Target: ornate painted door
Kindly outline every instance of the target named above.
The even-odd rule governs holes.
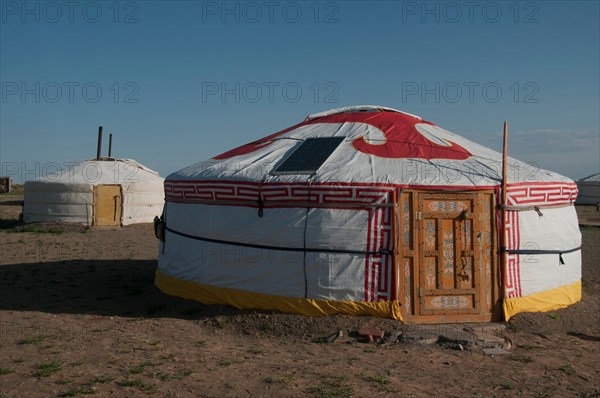
[[[482,258],[484,242],[481,217],[474,217],[486,210],[481,207],[480,195],[476,193],[455,194],[419,193],[416,212],[419,266],[418,271],[418,281],[416,294],[418,315],[464,315],[482,313],[482,297],[484,293],[485,275],[484,264],[490,264]],[[483,312],[488,307],[484,303]],[[491,217],[488,211],[487,218]],[[457,321],[462,319],[458,316]]]

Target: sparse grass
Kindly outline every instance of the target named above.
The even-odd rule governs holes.
[[[319,386],[309,388],[307,392],[315,395],[320,398],[350,397],[354,395],[354,388],[346,376],[327,376],[323,377]]]
[[[272,331],[275,329],[275,325],[273,322],[269,321],[266,322],[260,325],[260,327],[261,331],[268,332]]]
[[[194,347],[206,347],[208,344],[208,342],[204,340],[199,340],[194,343]]]
[[[56,360],[38,365],[38,370],[35,374],[36,377],[47,377],[59,371],[62,367],[62,362]]]
[[[380,373],[379,373],[375,375],[367,376],[365,379],[366,381],[373,382],[383,385],[389,384],[390,382],[389,378],[386,376]]]
[[[572,366],[568,364],[567,364],[558,368],[558,369],[568,375],[572,375],[576,373]]]
[[[227,322],[224,318],[220,317],[216,317],[215,319],[214,317],[214,326],[221,330],[225,328],[227,324]]]
[[[223,360],[219,362],[219,366],[223,367],[227,367],[233,364],[235,362],[231,360]]]
[[[124,387],[135,387],[142,391],[148,392],[153,391],[155,390],[155,386],[150,384],[145,383],[141,378],[138,378],[133,380],[129,379],[125,379],[119,382],[118,385]]]
[[[8,368],[3,367],[1,368],[0,369],[0,375],[6,375],[11,373],[15,370]]]
[[[263,381],[267,384],[271,385],[278,384],[283,384],[287,383],[293,379],[294,375],[293,373],[288,373],[280,377],[276,377],[270,376],[266,377]]]
[[[183,370],[174,374],[173,377],[174,379],[181,380],[189,376],[194,372],[190,370]]]
[[[18,345],[38,345],[42,343],[46,338],[46,336],[39,335],[41,336],[35,336],[29,337],[22,339],[17,342]]]
[[[513,361],[528,363],[533,362],[533,359],[530,357],[525,355],[515,354],[514,354],[509,356],[509,359]]]
[[[152,377],[161,381],[167,381],[171,379],[171,375],[168,374],[164,372],[152,372]]]
[[[146,367],[152,366],[156,366],[157,364],[151,361],[147,360],[148,361],[145,361],[136,367],[130,370],[130,373],[133,374],[142,374],[145,370]]]
[[[266,384],[272,385],[275,384],[282,383],[284,382],[282,378],[272,377],[273,376],[269,376],[263,380]]]
[[[554,313],[548,313],[550,314],[546,314],[546,316],[554,320],[559,320],[560,318],[558,314]]]
[[[513,382],[509,381],[502,381],[504,382],[500,382],[499,386],[503,389],[509,390],[513,390],[515,388],[515,384]]]
[[[84,363],[81,361],[75,361],[68,364],[72,367],[77,367],[82,365]]]
[[[256,355],[263,353],[263,351],[259,348],[254,347],[247,350],[247,352],[251,354]]]
[[[87,383],[90,385],[98,384],[102,384],[110,382],[113,380],[113,377],[109,376],[98,376],[93,378]]]
[[[133,368],[128,372],[131,374],[142,374],[144,372],[145,368],[144,366],[138,366],[134,368]]]
[[[68,397],[73,397],[81,395],[85,395],[94,394],[95,392],[93,388],[89,386],[77,386],[79,387],[74,387],[68,390],[63,396]]]

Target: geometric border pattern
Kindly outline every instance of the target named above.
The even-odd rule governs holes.
[[[326,204],[331,208],[336,208],[336,204],[345,205],[339,209],[368,211],[367,242],[366,252],[375,252],[381,249],[392,250],[393,207],[369,207],[364,205],[392,203],[392,192],[408,186],[387,184],[351,183],[294,183],[211,180],[166,180],[164,185],[166,201],[192,203],[196,201],[226,201],[237,206],[259,207],[252,201],[258,201],[259,194],[265,202],[264,207],[296,207],[298,202],[309,202],[319,204]],[[507,188],[507,200],[509,205],[523,205],[536,206],[571,203],[575,201],[578,192],[576,183],[532,183],[510,184]],[[392,255],[369,254],[365,256],[365,302],[387,300],[391,299]],[[506,254],[507,258],[505,273],[505,298],[521,297],[520,254]],[[506,233],[507,249],[520,250],[520,236],[518,211],[507,210]],[[412,188],[459,190],[489,189],[491,187],[414,187]]]
[[[506,264],[505,277],[505,298],[521,297],[520,257],[519,254],[504,253],[507,259]],[[507,211],[506,230],[505,228],[507,249],[519,250],[520,246],[519,211]]]
[[[308,202],[320,204],[372,204],[386,198],[386,194],[394,190],[393,186],[378,186],[355,184],[285,183],[262,183],[242,181],[165,181],[165,194],[168,201],[220,200],[233,201],[257,201],[260,193],[267,206],[273,203],[277,208],[289,202]]]
[[[344,185],[338,184],[332,185],[297,183],[266,183],[262,184],[253,182],[227,181],[218,181],[165,181],[165,193],[167,201],[174,202],[194,203],[194,201],[227,201],[227,205],[236,206],[235,202],[239,201],[241,206],[258,207],[259,193],[265,203],[265,207],[278,207],[293,206],[300,202],[309,202],[319,204],[327,204],[329,208],[336,208],[336,204],[347,205],[339,208],[346,210],[359,210],[366,211],[368,215],[366,252],[376,252],[381,249],[392,250],[393,208],[371,207],[363,206],[378,203],[392,203],[394,186]],[[391,299],[392,256],[388,254],[365,254],[364,289],[366,302],[387,301]]]
[[[523,183],[512,185],[507,188],[507,200],[509,205],[538,206],[574,203],[578,192],[576,183]],[[505,253],[507,259],[505,273],[505,298],[509,298],[522,297],[521,280],[521,255]],[[507,209],[505,230],[507,250],[521,250],[519,216],[519,211],[516,211]]]
[[[507,200],[509,205],[536,205],[559,204],[574,202],[577,196],[578,191],[576,183],[523,183],[521,184],[509,185],[507,188]]]

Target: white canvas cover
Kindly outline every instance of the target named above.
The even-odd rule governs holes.
[[[93,218],[93,197],[94,187],[98,185],[120,185],[122,193],[122,225],[152,222],[153,218],[162,211],[164,196],[163,178],[156,172],[131,159],[111,159],[109,160],[89,160],[48,175],[27,181],[24,186],[24,204],[23,215],[25,223],[38,222],[70,222],[91,225]]]
[[[336,109],[308,116],[302,123],[171,174],[165,180],[167,233],[159,255],[159,271],[167,276],[204,285],[283,297],[338,301],[373,302],[389,300],[392,282],[387,253],[392,248],[389,216],[384,205],[403,189],[441,190],[448,191],[499,190],[501,182],[501,154],[441,128],[416,116],[380,106],[360,106]],[[509,158],[508,175],[509,224],[506,231],[510,258],[506,271],[505,298],[517,298],[560,287],[580,280],[581,254],[577,249],[581,242],[576,215],[572,205],[578,188],[570,178]],[[305,139],[315,137],[345,137],[315,175],[299,174],[279,174],[274,171]],[[533,247],[552,252],[547,254],[518,254]],[[534,206],[555,205],[540,216]]]

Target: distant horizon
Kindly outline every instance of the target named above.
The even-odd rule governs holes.
[[[107,3],[93,2],[3,2],[0,6],[0,175],[11,175],[16,182],[23,182],[21,176],[40,176],[50,163],[80,162],[95,156],[98,125],[104,126],[105,139],[114,133],[114,156],[135,159],[163,176],[301,122],[306,115],[344,106],[366,104],[386,106],[414,114],[477,143],[501,152],[503,120],[509,120],[509,156],[577,180],[600,171],[600,3],[583,1],[521,2],[416,2],[412,1],[292,2],[211,2],[165,1]]]
[[[55,161],[44,164],[37,162],[32,165],[27,165],[4,162],[4,168],[12,172],[13,184],[18,185],[23,185],[26,181],[34,178],[41,177],[55,173],[61,166],[64,173],[71,168],[86,161],[96,161],[97,142],[94,146],[94,154],[88,158],[84,158],[80,160],[67,160],[60,162]],[[108,141],[110,133],[103,135],[101,159],[99,161],[105,161],[108,159],[133,160],[150,169],[158,173],[161,177],[165,178],[169,175],[182,169],[173,170],[162,172],[139,160],[131,157],[115,155],[114,150],[116,149],[113,143],[113,154],[109,157],[108,154]],[[578,181],[600,173],[600,169],[584,176],[575,177],[564,175],[575,181]],[[554,170],[548,169],[541,167],[534,162],[524,162],[540,169],[555,172]],[[189,164],[184,167],[212,159],[212,157],[208,157]],[[517,160],[524,161],[512,155],[509,150],[508,156]],[[244,142],[227,149],[231,149],[249,143]],[[509,147],[510,149],[511,135],[509,130]],[[27,178],[27,180],[22,180],[23,172]],[[274,131],[265,135],[269,135],[277,131]],[[117,137],[113,135],[113,142]],[[257,140],[264,137],[256,137]],[[500,153],[502,148],[496,151]],[[94,135],[97,140],[97,133]],[[212,155],[217,157],[218,154]]]
[[[97,143],[94,143],[93,148],[90,146],[90,156],[79,159],[67,159],[60,161],[52,161],[44,163],[38,162],[29,163],[21,162],[3,162],[3,167],[2,171],[8,171],[8,173],[13,179],[13,184],[20,185],[24,184],[27,180],[51,174],[57,170],[57,167],[61,167],[65,171],[77,164],[88,161],[92,161],[96,160]],[[118,159],[131,159],[156,172],[162,177],[166,178],[169,175],[191,165],[211,159],[222,152],[216,153],[209,157],[197,160],[180,168],[171,170],[160,170],[152,166],[152,161],[147,163],[126,155],[119,155],[118,138],[113,132],[113,152],[111,158]],[[508,150],[508,156],[524,162],[540,169],[559,173],[557,171],[540,166],[534,162],[528,162],[512,154],[510,150]],[[103,134],[103,142],[101,158],[108,158],[108,138],[110,133]],[[581,176],[574,177],[570,175],[562,174],[572,180],[577,181],[594,175],[600,173],[600,167],[597,171]],[[224,150],[221,152],[252,142],[253,140],[246,142],[242,142]],[[255,139],[259,139],[278,131],[271,131],[260,137],[255,137]],[[500,153],[502,151],[501,142],[499,142],[500,148],[491,148]],[[509,130],[509,148],[511,147],[511,134]],[[492,133],[499,137],[501,141],[499,132]],[[92,135],[97,140],[97,132]],[[520,132],[519,140],[523,139]],[[28,178],[25,181],[23,175]]]

